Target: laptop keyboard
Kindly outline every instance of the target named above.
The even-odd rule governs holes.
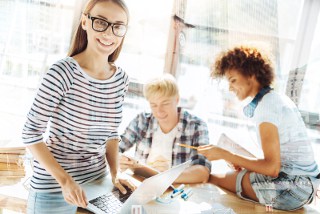
[[[127,192],[126,194],[122,194],[118,189],[115,188],[112,190],[113,191],[108,193],[91,200],[89,202],[105,213],[111,214],[112,213],[117,213],[120,209],[121,208],[123,203],[129,198],[132,193],[132,192],[130,189],[126,188]]]

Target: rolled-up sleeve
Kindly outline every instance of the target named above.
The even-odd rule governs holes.
[[[207,167],[210,173],[211,171],[211,167],[212,165],[210,161],[204,156],[200,154],[195,154],[197,155],[192,156],[191,161],[192,159],[191,164],[192,165],[201,165],[206,167],[206,169]]]
[[[199,147],[197,146],[208,145],[209,143],[209,136],[207,124],[204,121],[200,120],[196,123],[195,127],[192,144],[192,146]],[[211,172],[211,168],[212,164],[211,163],[206,157],[202,155],[197,153],[197,150],[194,150],[194,154],[195,153],[191,158],[192,160],[191,165],[202,165],[208,168],[209,172]]]
[[[22,136],[23,143],[29,145],[38,143],[43,142],[43,134],[46,132],[47,124],[53,112],[68,89],[71,84],[72,79],[70,74],[69,74],[63,69],[59,65],[54,64],[45,75],[39,88],[37,94],[35,98],[32,106],[27,116],[27,120],[25,124],[23,129]]]

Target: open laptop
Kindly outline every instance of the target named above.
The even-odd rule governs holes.
[[[89,203],[86,209],[87,209],[97,214],[102,214],[109,213],[107,214],[118,213],[124,213],[126,214],[131,213],[132,206],[137,205],[143,205],[156,198],[157,197],[161,196],[183,171],[190,165],[191,161],[184,162],[186,163],[175,166],[170,169],[153,176],[144,180],[137,188],[134,192],[127,191],[129,192],[124,195],[118,190],[114,188],[111,180],[108,176],[87,184],[82,185],[87,197]]]

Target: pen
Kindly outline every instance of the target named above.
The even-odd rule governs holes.
[[[175,188],[174,187],[173,193],[175,193],[183,189],[184,189],[185,185],[183,184],[182,183],[179,187]]]
[[[147,166],[148,165],[152,166],[153,165],[157,162],[159,161],[157,160],[151,162],[147,162]],[[168,162],[170,160],[162,160],[162,162]]]
[[[183,198],[185,200],[190,197],[192,193],[193,193],[191,188],[190,188],[184,192],[181,196],[181,198]]]
[[[171,198],[173,198],[180,194],[184,192],[184,190],[182,189],[180,190],[179,190],[176,192],[171,194]]]
[[[187,198],[190,198],[193,193],[192,190],[187,196],[183,198],[185,201],[189,199]]]
[[[193,146],[192,146],[185,144],[178,143],[178,145],[182,147],[189,148],[197,150],[198,148],[199,147]]]

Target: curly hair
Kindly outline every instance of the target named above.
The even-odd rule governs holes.
[[[267,55],[265,55],[255,47],[243,46],[238,47],[234,47],[233,49],[221,53],[217,58],[211,72],[211,78],[220,78],[224,77],[226,72],[234,69],[238,71],[243,75],[247,77],[255,76],[257,80],[262,87],[270,86],[274,80],[275,76],[273,66],[271,61]]]

